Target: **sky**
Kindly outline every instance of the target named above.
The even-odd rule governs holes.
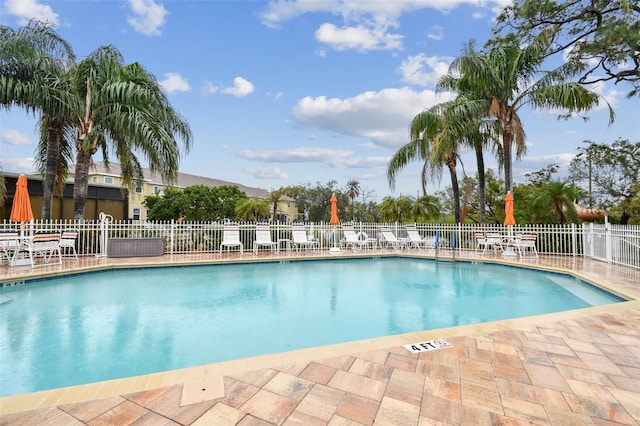
[[[387,163],[398,148],[409,142],[408,127],[413,117],[426,108],[452,99],[454,94],[436,91],[435,84],[470,39],[480,46],[490,37],[495,17],[507,0],[327,0],[311,1],[71,0],[60,1],[0,0],[0,23],[16,30],[33,18],[55,24],[61,36],[71,44],[79,61],[101,46],[112,45],[120,50],[126,63],[138,62],[154,75],[166,91],[172,106],[188,121],[193,133],[193,148],[181,158],[180,172],[271,190],[290,185],[326,183],[335,179],[337,188],[345,188],[349,180],[356,180],[372,202],[388,196],[420,195],[420,163],[411,164],[399,173],[393,192],[386,178]],[[605,104],[587,114],[589,119],[558,120],[558,111],[521,109],[520,113],[527,136],[527,154],[514,164],[514,182],[526,182],[524,175],[558,163],[561,177],[585,140],[608,144],[619,138],[640,140],[640,109],[638,100],[626,100],[627,87],[604,84],[594,87],[616,111],[615,124],[609,125]],[[33,173],[37,138],[36,119],[20,108],[0,111],[0,168],[6,172]],[[473,153],[463,153],[464,172],[471,177],[477,172]],[[429,193],[451,184],[445,172],[442,181],[427,184]],[[486,167],[498,171],[497,162],[491,153],[485,153]],[[103,160],[98,153],[93,161]]]

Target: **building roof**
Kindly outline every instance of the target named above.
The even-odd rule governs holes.
[[[178,188],[185,188],[189,186],[202,185],[210,187],[225,186],[236,186],[242,191],[246,193],[248,197],[260,198],[263,199],[269,197],[270,191],[258,188],[250,187],[238,183],[183,173],[178,172],[177,182],[172,185],[167,185],[163,180],[159,173],[153,173],[147,168],[143,168],[144,179],[149,183],[165,186],[172,186]],[[121,176],[121,167],[119,163],[109,162],[109,171],[105,166],[104,162],[97,162],[92,165],[90,169],[90,174],[95,173],[117,176]],[[285,199],[290,198],[285,196]]]

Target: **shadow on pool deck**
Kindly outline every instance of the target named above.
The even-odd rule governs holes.
[[[561,313],[367,340],[247,359],[83,386],[0,398],[0,424],[38,425],[43,424],[102,424],[265,425],[269,424],[304,425],[356,425],[509,424],[598,425],[621,424],[636,425],[640,423],[640,301],[633,301]],[[573,272],[580,277],[605,286],[632,299],[640,297],[640,271],[580,258],[543,256],[538,260],[509,259],[505,262]],[[240,257],[213,254],[130,259],[93,258],[35,269],[2,267],[0,279],[4,282],[91,268],[203,262],[235,261]],[[441,337],[454,345],[450,348],[418,354],[409,353],[402,345]],[[500,257],[477,257],[472,253],[464,253],[465,258],[477,261],[505,261]],[[244,254],[242,260],[268,259],[262,255]],[[278,258],[294,258],[298,255],[283,253]],[[329,256],[325,252],[306,256]]]

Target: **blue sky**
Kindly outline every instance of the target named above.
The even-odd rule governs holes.
[[[156,0],[80,1],[1,0],[0,22],[15,29],[34,17],[57,24],[61,36],[69,42],[80,60],[102,45],[114,45],[123,53],[126,62],[139,62],[155,75],[164,87],[174,108],[188,120],[194,135],[193,148],[181,161],[180,171],[271,190],[290,185],[336,180],[339,188],[354,178],[376,202],[388,195],[418,195],[420,163],[409,166],[400,175],[392,193],[386,179],[386,165],[391,155],[408,140],[407,128],[412,118],[423,109],[452,98],[450,93],[435,93],[435,84],[468,40],[475,39],[480,47],[490,35],[494,18],[506,1],[457,0],[259,1],[160,1]],[[614,125],[608,126],[608,112],[603,108],[589,113],[589,119],[557,120],[558,111],[534,111],[523,109],[520,113],[527,133],[528,155],[514,164],[514,181],[524,182],[524,175],[554,162],[564,168],[586,139],[608,144],[619,137],[637,141],[640,135],[640,111],[638,101],[625,99],[627,88],[609,84],[593,87],[612,104],[617,114]],[[36,139],[35,119],[19,109],[0,112],[0,165],[5,172],[32,172]],[[474,156],[470,153],[463,155],[466,174],[475,174]],[[496,160],[487,152],[487,166],[497,171]],[[446,173],[440,185],[450,185]],[[437,190],[437,184],[428,184],[428,189]]]

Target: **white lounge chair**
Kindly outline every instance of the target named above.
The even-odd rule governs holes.
[[[271,233],[270,226],[266,225],[256,225],[256,238],[253,243],[253,248],[254,254],[258,255],[257,254],[260,247],[261,246],[269,247],[271,251],[278,250],[278,243],[271,240]]]
[[[343,225],[342,230],[344,234],[344,237],[339,244],[343,247],[351,247],[353,251],[358,251],[363,248],[377,248],[377,239],[368,237],[366,234],[359,234],[355,232],[353,226]]]
[[[232,247],[238,247],[241,255],[243,254],[243,244],[240,240],[239,226],[232,225],[228,225],[223,227],[223,239],[220,245],[220,254],[222,254],[223,246],[227,248],[228,253]]]
[[[407,226],[406,228],[408,239],[408,247],[417,248],[418,250],[430,248],[433,248],[434,244],[431,240],[422,238],[418,231],[416,226]]]
[[[401,250],[404,246],[404,242],[398,239],[393,233],[390,228],[385,227],[381,227],[380,230],[381,238],[380,245],[388,248],[390,247],[396,250]]]
[[[310,240],[307,236],[304,226],[293,226],[292,229],[292,243],[294,248],[299,252],[301,248],[317,250],[319,247],[319,242],[315,240]]]

